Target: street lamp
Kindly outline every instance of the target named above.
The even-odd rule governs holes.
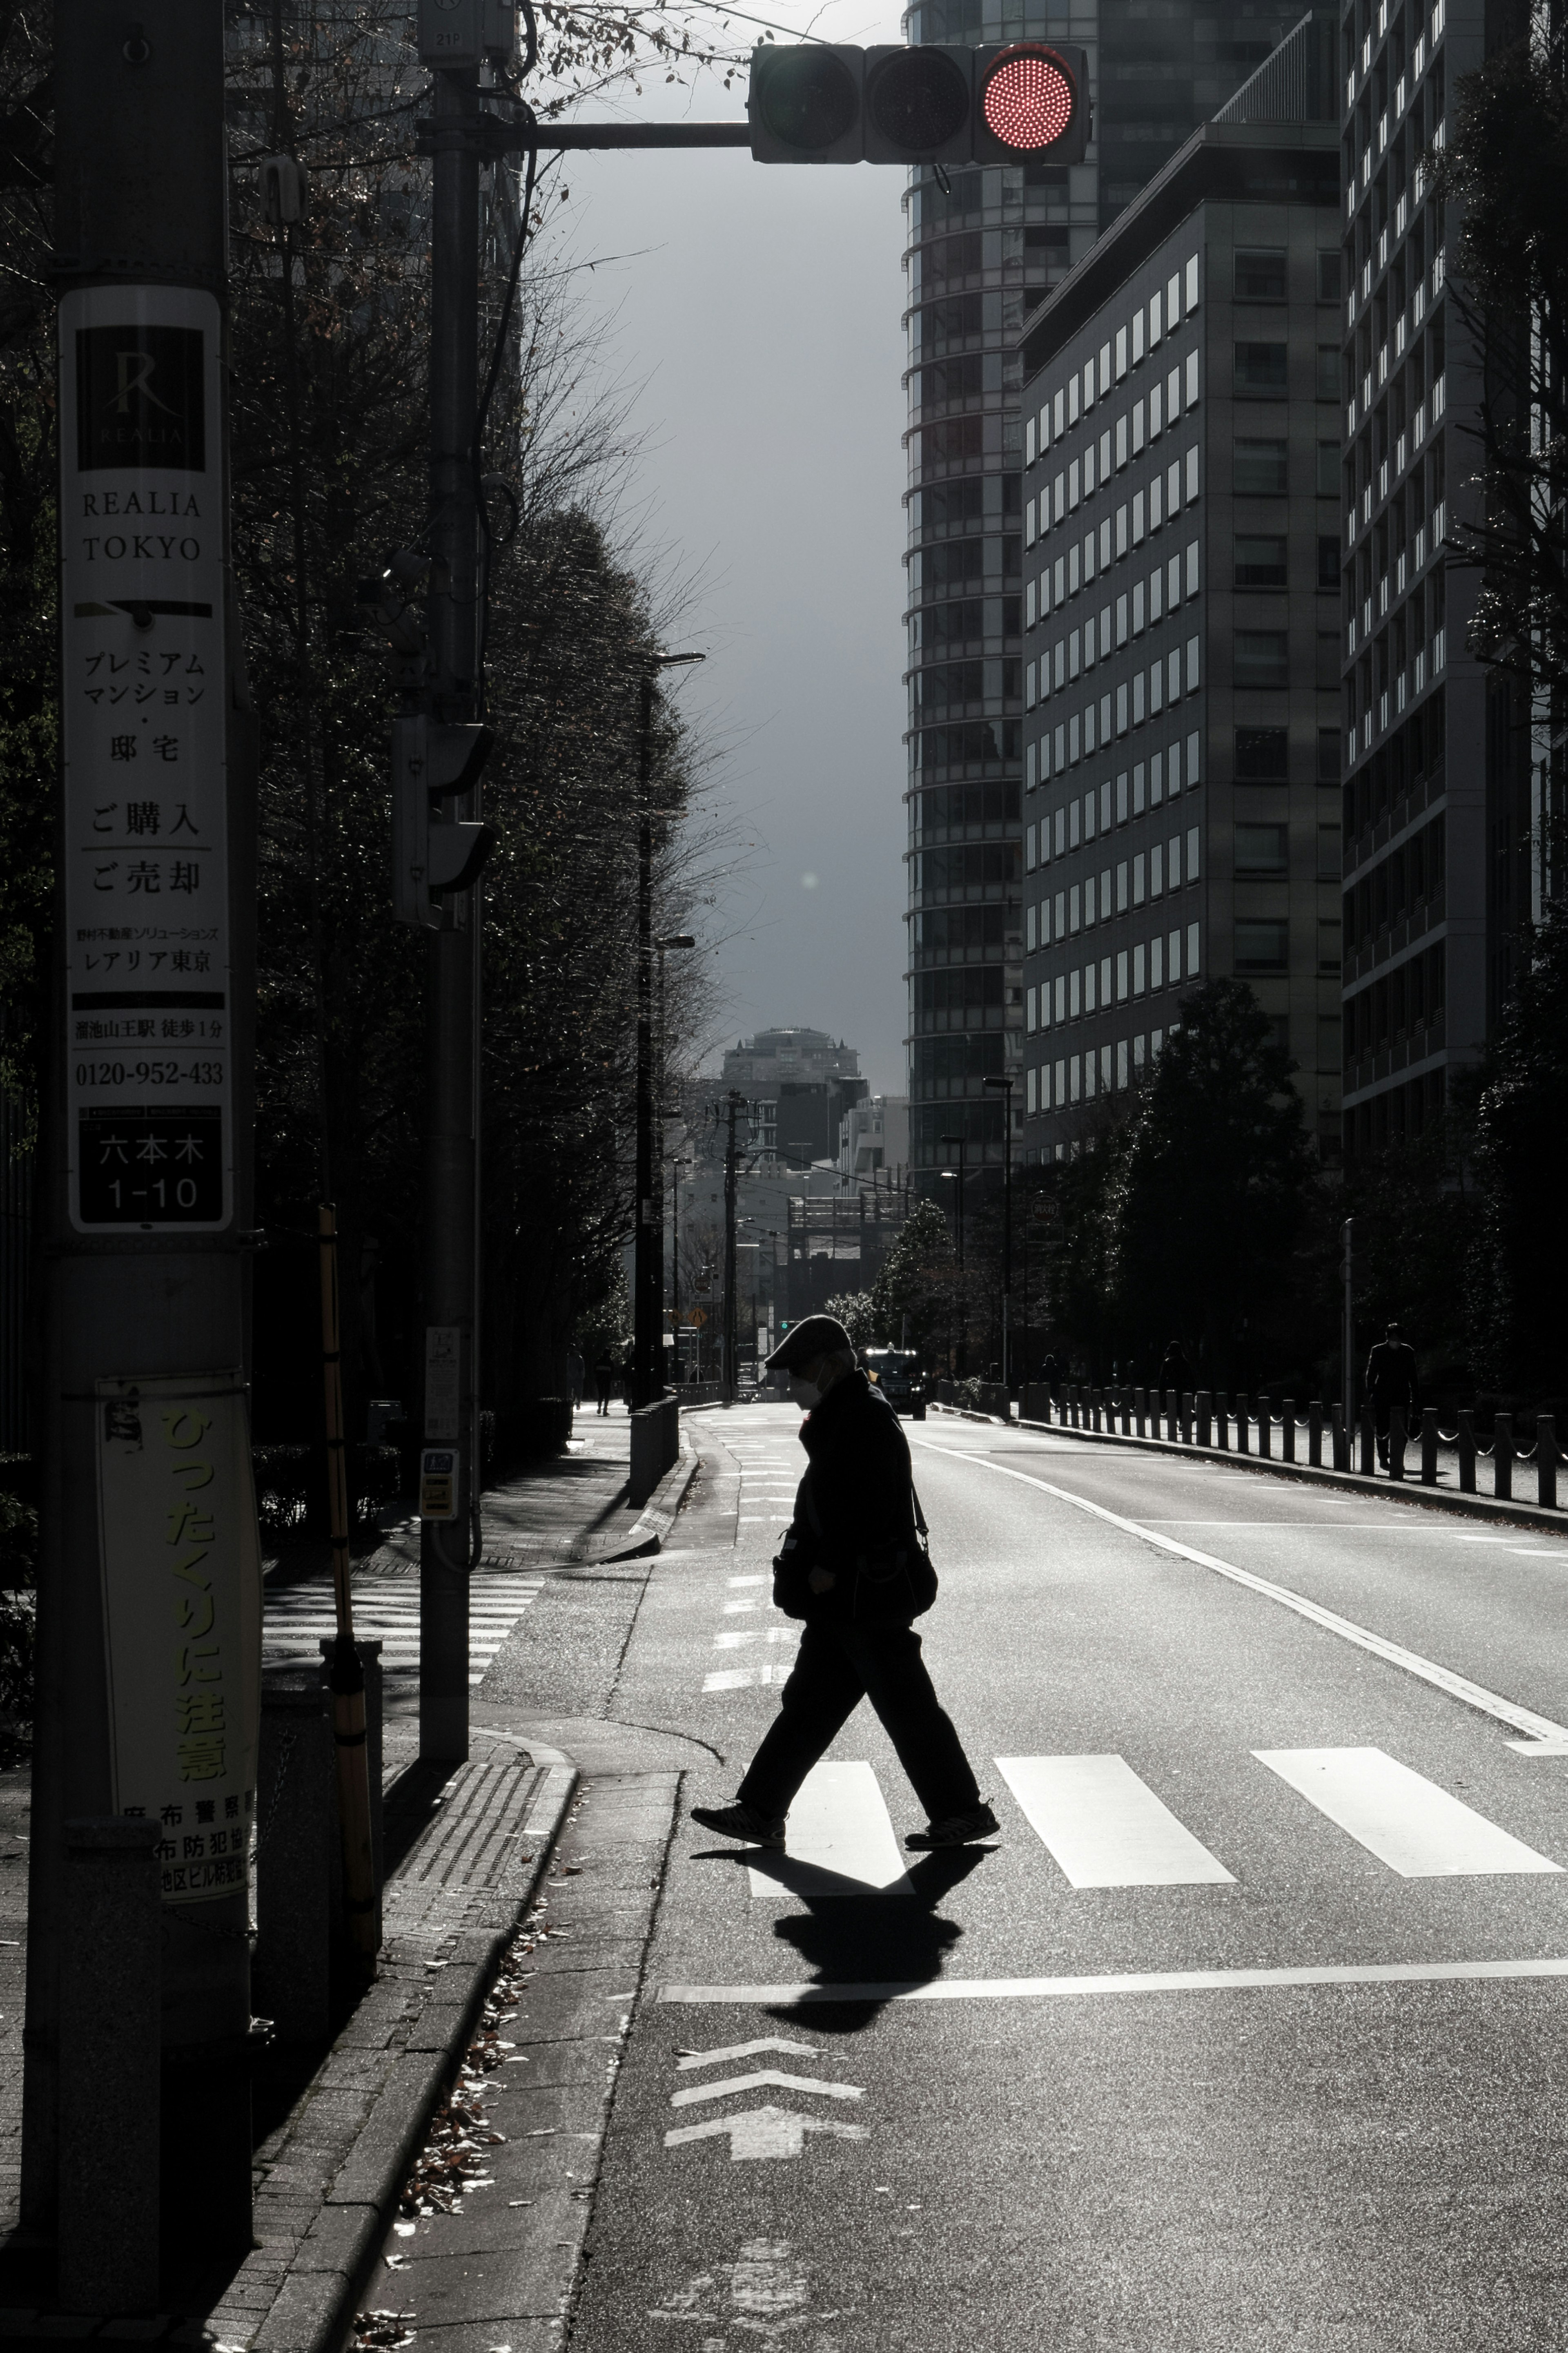
[[[1002,1382],[1011,1396],[1010,1360],[1011,1222],[1011,1146],[1012,1126],[1011,1100],[1016,1076],[1011,1073],[983,1077],[982,1089],[1005,1093],[1004,1211],[1002,1305]]]
[[[653,998],[651,730],[658,671],[666,667],[693,664],[706,659],[701,653],[652,654],[643,662],[639,684],[637,899],[637,1001],[636,1102],[636,1201],[633,1298],[634,1336],[632,1408],[644,1407],[662,1393],[662,1284],[660,1265],[662,1231],[655,1163],[653,1083]]]
[[[961,1375],[967,1371],[967,1293],[962,1280],[964,1268],[964,1218],[963,1204],[966,1159],[966,1138],[944,1134],[940,1139],[943,1146],[957,1146],[958,1166],[955,1171],[945,1169],[941,1172],[943,1178],[956,1178],[957,1265],[960,1280],[961,1319],[957,1369]]]
[[[658,1309],[656,1377],[650,1396],[662,1390],[664,1358],[662,1341],[663,1289],[665,1122],[682,1117],[680,1107],[659,1103],[656,1110],[651,1168],[653,1204],[649,1247],[654,1264],[648,1284]],[[697,946],[695,936],[685,933],[658,936],[653,944],[658,957],[654,1029],[654,1054],[658,1092],[664,1092],[668,1078],[665,1008],[665,957],[667,951],[689,949]]]

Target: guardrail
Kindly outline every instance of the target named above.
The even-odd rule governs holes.
[[[1490,1462],[1493,1497],[1513,1501],[1515,1466],[1533,1464],[1539,1506],[1558,1509],[1558,1472],[1563,1461],[1552,1414],[1537,1415],[1535,1445],[1527,1449],[1516,1444],[1510,1413],[1496,1413],[1489,1445],[1477,1436],[1472,1410],[1458,1410],[1453,1430],[1442,1429],[1436,1408],[1425,1408],[1414,1430],[1397,1407],[1390,1410],[1381,1462],[1375,1409],[1368,1403],[1349,1430],[1341,1408],[1312,1399],[1301,1414],[1295,1400],[1284,1399],[1277,1415],[1271,1402],[1220,1392],[1147,1389],[1143,1387],[1028,1384],[1019,1392],[1022,1420],[1188,1444],[1210,1451],[1230,1451],[1374,1477],[1382,1468],[1395,1483],[1412,1476],[1406,1457],[1414,1442],[1419,1449],[1418,1483],[1438,1486],[1440,1452],[1454,1453],[1458,1493],[1478,1493],[1478,1464]]]

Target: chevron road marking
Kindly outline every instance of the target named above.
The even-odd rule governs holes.
[[[807,2078],[770,2068],[752,2072],[742,2075],[690,2085],[670,2094],[671,2106],[684,2106],[766,2087],[820,2094],[837,2099],[859,2100],[863,2095],[863,2088],[830,2081]]]
[[[731,2161],[786,2159],[801,2156],[808,2132],[858,2141],[868,2137],[868,2127],[828,2118],[818,2118],[771,2105],[666,2132],[663,2144],[668,2148],[709,2138],[729,2137]]]

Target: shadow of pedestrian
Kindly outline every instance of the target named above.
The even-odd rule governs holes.
[[[927,1855],[909,1867],[907,1893],[868,1894],[858,1883],[846,1883],[844,1893],[802,1890],[809,1910],[775,1922],[774,1935],[794,1948],[813,1974],[807,2001],[779,2006],[773,2016],[800,2020],[803,2008],[809,2010],[812,2027],[827,2034],[852,2034],[864,2030],[890,2001],[940,1980],[948,1957],[964,1932],[959,1924],[939,1915],[937,1906],[994,1850],[972,1846]]]

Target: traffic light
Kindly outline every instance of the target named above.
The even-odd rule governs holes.
[[[467,889],[476,879],[494,846],[495,835],[489,825],[440,817],[437,806],[442,799],[468,791],[477,782],[495,744],[492,731],[480,724],[441,724],[417,713],[394,722],[393,796],[393,873],[395,913],[399,920],[426,928],[441,927],[444,895]]]
[[[517,61],[517,8],[514,0],[417,0],[417,35],[420,61],[426,66],[454,68],[495,64],[508,69]]]
[[[888,163],[908,165],[1043,160],[1060,165],[1081,162],[1092,130],[1087,51],[1073,45],[1029,41],[970,47],[937,45],[884,46],[863,50],[843,45],[761,46],[752,52],[749,108],[752,159],[769,163]]]

